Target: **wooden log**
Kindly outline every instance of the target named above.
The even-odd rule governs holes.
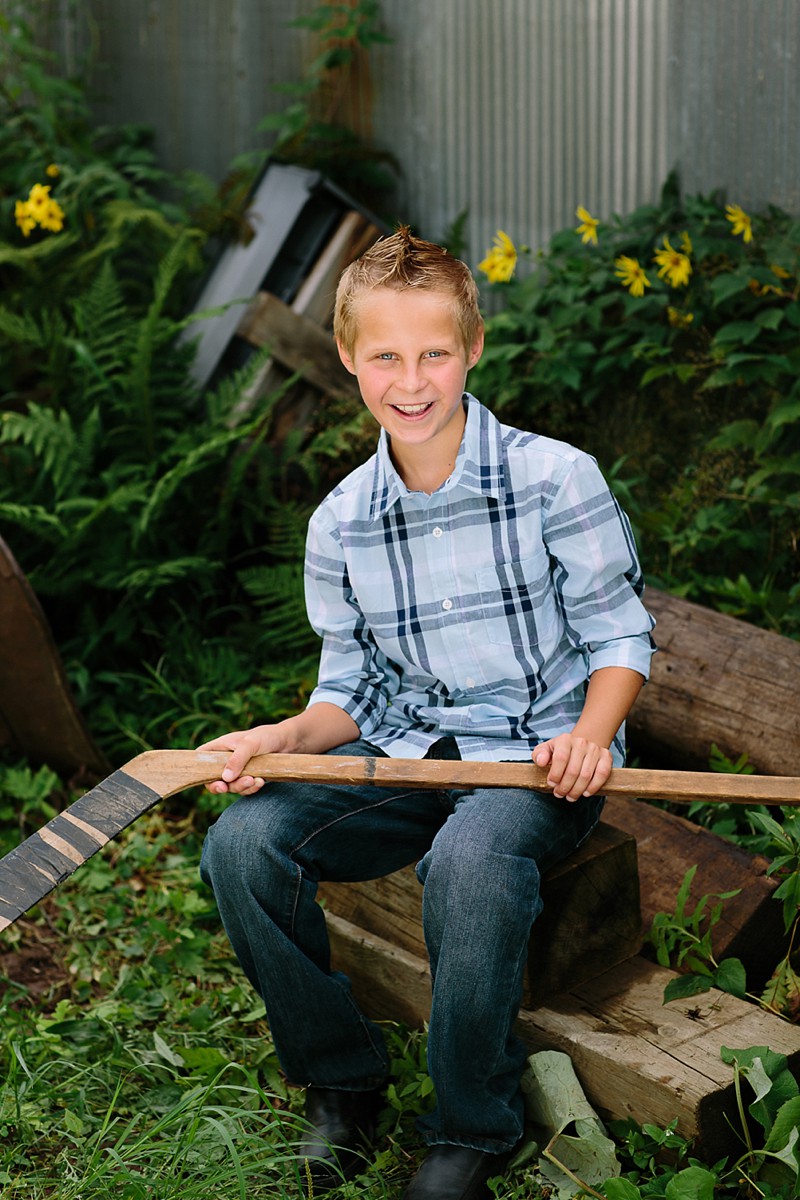
[[[745,751],[757,771],[767,774],[790,774],[796,771],[800,755],[800,642],[653,589],[646,589],[646,605],[658,622],[654,634],[659,650],[652,660],[652,676],[636,702],[628,722],[636,746],[668,756],[668,761],[688,766],[707,766],[712,743],[734,760]]]
[[[758,992],[787,950],[781,905],[772,898],[778,882],[766,874],[770,862],[762,856],[753,854],[676,814],[627,797],[612,796],[607,799],[602,819],[611,826],[634,836],[637,849],[644,933],[649,932],[656,912],[674,912],[676,896],[686,873],[693,866],[699,867],[689,897],[690,912],[704,894],[725,893],[738,888],[740,893],[725,902],[722,915],[711,936],[716,959],[739,957],[747,970],[749,990]]]
[[[74,700],[61,658],[46,618],[34,593],[7,544],[0,537],[0,729],[4,734],[3,740],[12,743],[34,763],[44,763],[61,772],[97,777],[107,774],[108,766],[93,740]]]
[[[800,1029],[744,1001],[715,990],[703,996],[663,1004],[663,989],[675,973],[637,956],[589,982],[549,1000],[546,1005],[521,1011],[515,1028],[531,1050],[558,1049],[569,1055],[589,1100],[603,1116],[664,1126],[677,1119],[678,1132],[697,1141],[697,1150],[712,1159],[738,1151],[736,1106],[731,1070],[720,1060],[720,1047],[743,1048],[760,1044],[787,1055],[792,1070],[800,1068]],[[423,960],[329,912],[327,917],[335,967],[350,975],[359,1004],[375,1019],[395,1019],[420,1028],[430,1015],[430,980]]]
[[[533,925],[529,946],[524,1002],[532,1004],[579,981],[586,980],[637,953],[641,946],[641,924],[635,842],[630,836],[602,823],[576,852],[547,872],[542,879],[543,912]],[[331,913],[419,958],[427,958],[422,925],[422,889],[412,867],[372,881],[345,884],[323,882],[318,892]]]

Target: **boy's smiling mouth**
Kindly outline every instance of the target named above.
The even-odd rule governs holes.
[[[402,415],[411,417],[418,416],[429,410],[433,405],[433,400],[421,403],[405,405],[394,403],[390,406]]]

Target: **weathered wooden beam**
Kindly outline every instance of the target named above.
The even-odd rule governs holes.
[[[577,851],[548,871],[542,878],[543,911],[533,926],[529,946],[524,1002],[532,1003],[599,974],[640,951],[642,935],[635,839],[602,822]],[[318,893],[331,913],[415,956],[426,959],[426,950],[422,926],[422,889],[411,867],[381,878],[357,883],[321,883]]]
[[[758,992],[787,950],[781,905],[772,898],[779,881],[767,875],[769,862],[764,856],[755,855],[675,813],[628,797],[610,796],[603,811],[603,822],[635,838],[639,873],[643,927],[648,932],[656,912],[673,912],[677,894],[687,870],[698,868],[689,896],[689,912],[704,895],[739,892],[724,902],[721,918],[712,931],[713,952],[718,961],[726,957],[739,957],[747,970],[749,990]]]
[[[148,751],[131,760],[0,860],[0,931],[9,925],[53,889],[101,847],[155,803],[186,788],[217,780],[228,755],[224,752],[194,751]],[[547,791],[546,771],[526,762],[506,763],[363,758],[329,755],[266,755],[253,758],[248,765],[249,772],[275,780],[344,784],[369,783],[379,786],[409,786],[434,789],[446,787],[520,787]],[[649,796],[688,802],[699,797],[743,803],[800,805],[800,779],[622,769],[613,771],[605,788],[607,794]]]
[[[800,759],[800,642],[648,587],[644,601],[657,620],[654,636],[660,651],[653,657],[651,678],[639,696],[628,721],[637,748],[656,751],[687,766],[708,764],[712,742],[734,760],[745,750],[756,770],[770,775],[796,773]]]
[[[742,1048],[760,1044],[787,1055],[792,1070],[800,1067],[800,1029],[746,1002],[716,990],[702,996],[663,1004],[663,989],[676,973],[636,956],[595,979],[519,1014],[516,1030],[532,1051],[555,1048],[568,1054],[590,1102],[603,1116],[665,1126],[675,1119],[681,1135],[697,1140],[698,1149],[712,1159],[738,1151],[736,1104],[731,1072],[720,1058],[720,1047]],[[329,912],[327,919],[335,966],[350,976],[358,1003],[375,1019],[394,1019],[420,1028],[430,1015],[430,979],[425,960]]]
[[[309,382],[326,394],[358,396],[357,383],[342,364],[332,337],[311,319],[294,311],[277,297],[262,291],[251,302],[237,330],[238,334],[254,345],[268,347],[273,357],[292,372],[298,372]]]

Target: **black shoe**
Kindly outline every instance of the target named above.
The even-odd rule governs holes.
[[[443,1144],[432,1146],[421,1166],[402,1195],[402,1200],[485,1200],[490,1194],[486,1185],[488,1179],[503,1173],[514,1151],[495,1154],[457,1145]]]
[[[317,1193],[337,1187],[367,1165],[362,1151],[374,1142],[378,1114],[382,1098],[381,1090],[357,1091],[330,1089],[311,1086],[306,1091],[305,1117],[310,1127],[306,1133],[298,1151],[301,1176],[307,1192]]]

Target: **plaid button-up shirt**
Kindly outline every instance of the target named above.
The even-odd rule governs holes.
[[[467,424],[453,473],[435,493],[409,492],[392,464],[386,432],[382,431],[376,454],[334,489],[310,519],[306,557],[306,598],[310,622],[323,639],[319,682],[308,703],[332,702],[350,714],[364,737],[392,756],[420,758],[439,737],[454,735],[463,759],[527,759],[537,743],[573,728],[582,710],[588,676],[597,668],[622,665],[648,677],[654,623],[642,604],[643,582],[629,525],[592,457],[562,442],[504,426],[472,396],[466,395]],[[611,749],[616,764],[624,761],[623,729]]]

